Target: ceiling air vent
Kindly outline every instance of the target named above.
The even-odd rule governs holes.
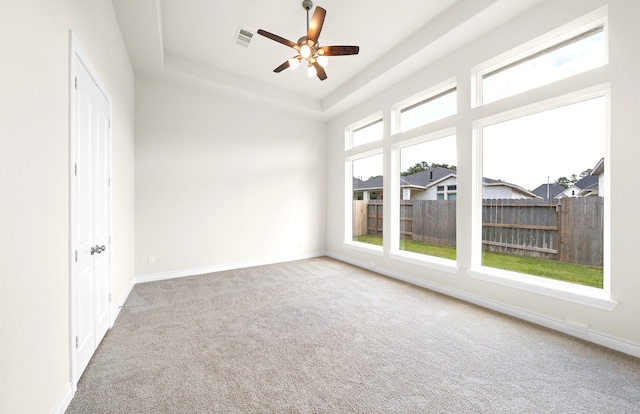
[[[237,33],[236,36],[235,43],[239,45],[244,47],[248,47],[251,40],[254,34],[245,29],[239,28]]]

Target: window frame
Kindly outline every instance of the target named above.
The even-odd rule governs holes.
[[[345,128],[345,151],[352,150],[367,146],[374,143],[380,144],[384,138],[384,122],[383,113],[379,111]],[[354,145],[354,133],[376,124],[381,122],[382,126],[382,132],[379,139],[357,145]]]
[[[343,245],[353,249],[382,256],[384,247],[356,241],[353,240],[353,166],[353,162],[362,159],[378,155],[382,155],[382,161],[384,167],[384,152],[382,147],[378,146],[377,148],[364,151],[345,157],[345,205],[344,209],[345,213],[345,220]]]
[[[487,103],[483,103],[483,81],[486,76],[496,73],[516,64],[528,60],[545,51],[552,51],[555,47],[581,35],[602,26],[605,38],[604,67],[609,63],[609,29],[607,8],[604,7],[595,11],[536,38],[524,43],[519,46],[488,60],[472,69],[472,108],[486,106],[554,83],[563,81],[565,78],[545,84]],[[588,72],[597,68],[586,70]],[[575,75],[578,75],[586,72],[581,72]]]
[[[389,253],[389,257],[398,261],[442,271],[451,274],[459,274],[459,269],[457,260],[444,259],[439,257],[416,253],[400,249],[400,210],[399,206],[402,201],[398,195],[398,199],[391,199],[391,206],[392,204],[390,220],[391,242]],[[401,150],[412,146],[453,136],[458,140],[455,127],[450,127],[441,130],[396,142],[392,146],[391,152],[395,167],[391,173],[392,188],[400,188],[400,176],[401,172],[400,163]]]
[[[401,128],[401,118],[403,112],[430,102],[439,98],[447,94],[452,91],[456,94],[456,103],[458,100],[458,87],[455,76],[446,80],[420,92],[393,105],[391,109],[391,135],[401,134],[447,118],[457,115],[457,105],[454,113],[449,116],[431,121],[421,125],[403,131]]]
[[[473,141],[474,165],[472,221],[472,245],[471,266],[467,273],[473,278],[568,301],[610,311],[617,307],[617,302],[611,300],[610,238],[610,174],[605,174],[603,262],[603,288],[601,289],[568,282],[494,268],[482,265],[482,176],[483,168],[482,131],[484,127],[555,109],[600,97],[605,97],[605,132],[604,159],[610,159],[610,110],[611,100],[610,85],[607,83],[515,108],[490,116],[473,121]]]

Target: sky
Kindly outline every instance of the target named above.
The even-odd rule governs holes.
[[[586,169],[592,169],[604,155],[605,143],[605,97],[601,97],[578,103],[493,125],[483,128],[483,176],[490,178],[503,180],[530,190],[563,176],[570,178],[571,174],[578,175]]]

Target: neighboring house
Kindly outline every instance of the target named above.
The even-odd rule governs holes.
[[[582,178],[573,184],[555,198],[574,197],[579,197],[591,195],[598,195],[598,183],[599,181],[598,176],[589,175]]]
[[[500,180],[495,180],[483,177],[483,190],[482,199],[532,199],[539,198],[536,194],[523,188],[523,187]]]
[[[456,175],[457,171],[439,167],[434,168],[430,168],[424,171],[401,177],[402,200],[408,200],[419,199],[428,200],[445,199],[454,200],[457,194]]]
[[[591,176],[594,176],[598,178],[598,186],[596,191],[587,195],[595,195],[604,196],[604,190],[605,172],[604,157],[598,161],[598,162],[594,167],[591,172]]]
[[[604,157],[598,161],[589,175],[582,178],[567,188],[557,183],[542,184],[531,192],[544,199],[560,199],[566,197],[581,197],[602,195],[604,190]]]
[[[562,184],[555,183],[543,184],[531,191],[536,195],[544,199],[553,199],[567,189]]]
[[[353,187],[354,200],[382,200],[383,186],[383,176],[375,176],[377,177],[372,177],[364,181],[359,178],[353,177]]]
[[[440,167],[436,167],[417,173],[399,178],[402,195],[402,200],[455,200],[457,196],[457,180],[456,171]],[[537,195],[517,185],[498,180],[483,177],[483,199],[526,199],[539,198]],[[353,177],[353,188],[354,200],[374,200],[383,198],[383,176],[377,176],[364,181],[358,178]]]

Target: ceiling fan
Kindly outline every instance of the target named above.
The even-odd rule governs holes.
[[[298,54],[274,69],[274,72],[278,73],[289,67],[294,69],[304,60],[308,67],[308,73],[310,77],[316,76],[322,81],[327,79],[325,69],[327,62],[329,56],[333,56],[354,55],[359,53],[359,46],[319,46],[318,39],[325,19],[326,11],[324,8],[317,6],[310,21],[309,20],[309,12],[313,5],[312,0],[304,0],[302,3],[303,8],[307,11],[307,34],[299,39],[297,43],[284,38],[261,29],[258,30],[258,34],[297,50]]]

